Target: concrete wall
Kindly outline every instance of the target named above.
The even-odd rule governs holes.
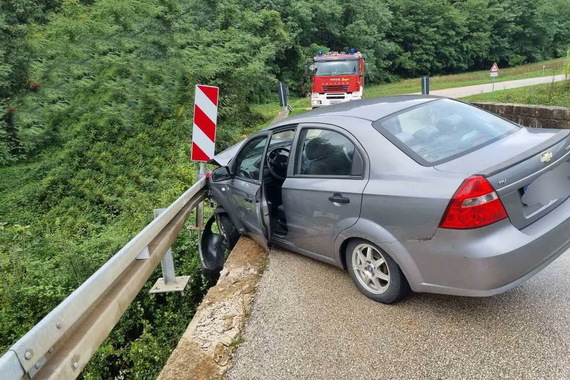
[[[527,127],[550,128],[566,128],[570,129],[570,108],[553,106],[543,106],[516,104],[493,103],[475,102],[471,102],[472,104]]]
[[[267,263],[268,255],[258,244],[249,238],[242,236],[224,264],[224,268],[216,285],[210,288],[196,312],[186,331],[179,342],[157,380],[222,380],[228,368],[233,352],[240,343],[240,337],[249,316],[259,281]]]

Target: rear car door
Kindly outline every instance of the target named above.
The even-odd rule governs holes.
[[[367,182],[366,159],[365,151],[351,134],[339,127],[321,124],[302,124],[295,141],[287,178],[283,184],[282,190],[283,204],[287,222],[288,233],[286,237],[287,241],[306,253],[330,258],[334,257],[333,247],[335,239],[340,232],[356,223],[360,215],[363,191]]]
[[[267,204],[261,184],[264,161],[269,134],[264,133],[254,136],[244,143],[236,157],[232,165],[233,179],[229,181],[228,188],[230,193],[232,206],[234,214],[243,226],[247,234],[259,243],[259,244],[268,250],[268,238],[270,234],[269,227],[269,212]]]

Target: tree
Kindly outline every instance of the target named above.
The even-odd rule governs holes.
[[[393,26],[388,33],[388,38],[398,46],[393,58],[395,65],[394,70],[397,74],[405,76],[414,76],[426,74],[436,74],[464,70],[469,67],[469,55],[463,46],[469,33],[468,25],[465,14],[461,12],[460,8],[453,6],[448,0],[427,0],[420,2],[412,0],[394,0],[389,4],[394,16]]]

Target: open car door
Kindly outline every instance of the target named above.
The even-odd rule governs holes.
[[[228,184],[231,196],[231,204],[235,215],[247,235],[252,237],[259,244],[267,250],[269,249],[268,242],[270,236],[269,213],[269,206],[266,199],[263,188],[262,183],[265,166],[265,157],[270,134],[265,132],[253,136],[244,143],[236,157],[232,166],[232,170],[234,174],[232,179]]]
[[[270,213],[269,205],[265,195],[265,190],[263,184],[259,189],[258,193],[256,196],[256,209],[261,232],[258,238],[254,238],[258,243],[268,251],[269,251],[269,246],[268,242],[271,236]]]

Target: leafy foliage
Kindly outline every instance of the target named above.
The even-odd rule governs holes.
[[[556,0],[541,2],[535,2],[531,0],[486,0],[442,1],[430,0],[418,2],[410,0],[392,0],[391,7],[395,21],[388,37],[399,45],[394,60],[397,73],[405,76],[448,73],[488,67],[493,61],[497,61],[502,67],[538,61],[549,58],[562,56],[570,40],[567,15],[570,4],[567,0]]]
[[[10,145],[6,150],[8,156],[25,160],[34,154],[34,161],[0,169],[0,216],[5,225],[0,234],[0,272],[3,286],[0,291],[0,348],[5,349],[88,277],[150,220],[154,208],[168,205],[194,181],[195,173],[188,160],[192,97],[195,83],[217,84],[222,86],[219,143],[221,147],[232,142],[241,123],[256,122],[258,118],[248,110],[248,103],[268,91],[266,82],[274,80],[261,72],[285,36],[279,31],[280,21],[272,11],[242,14],[225,29],[216,27],[211,30],[196,28],[191,8],[204,6],[174,1],[128,0],[102,0],[91,6],[70,0],[45,25],[29,24],[29,46],[35,57],[30,68],[30,80],[39,85],[37,90],[12,100],[10,117],[4,123],[17,127],[17,149]],[[192,288],[184,296],[148,297],[144,289],[85,372],[86,378],[154,378],[169,354],[167,347],[174,347],[205,288],[200,278],[195,239],[186,234],[179,239],[175,253],[178,271],[194,278]],[[242,49],[262,52],[253,56],[244,56]],[[21,239],[18,225],[25,226],[26,235]],[[235,17],[235,9],[227,14]]]

